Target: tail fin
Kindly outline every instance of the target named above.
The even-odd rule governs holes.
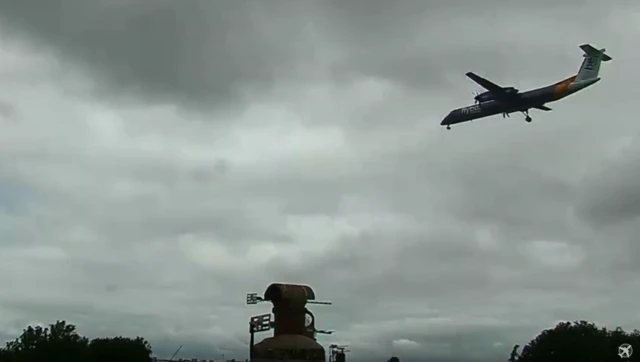
[[[598,78],[599,71],[601,62],[606,62],[613,59],[605,53],[606,49],[605,48],[599,50],[589,44],[584,44],[579,47],[583,50],[585,59],[583,61],[579,71],[576,77],[575,82],[579,82]]]

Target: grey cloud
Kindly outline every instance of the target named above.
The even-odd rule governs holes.
[[[256,1],[227,2],[192,1],[179,3],[172,1],[136,1],[118,5],[74,0],[56,0],[43,4],[32,1],[0,1],[0,15],[9,26],[4,31],[16,29],[38,40],[41,46],[55,50],[69,61],[79,61],[88,71],[99,76],[98,96],[104,95],[121,100],[134,100],[140,97],[162,102],[173,102],[207,107],[242,97],[247,89],[267,91],[277,82],[315,79],[315,72],[322,71],[341,81],[360,76],[378,76],[422,88],[452,88],[447,75],[468,70],[468,58],[488,60],[477,71],[493,76],[502,71],[517,73],[522,68],[551,66],[564,58],[539,57],[533,47],[517,41],[528,32],[540,32],[541,38],[553,38],[553,34],[572,32],[571,23],[551,23],[541,27],[539,21],[549,22],[545,7],[527,9],[527,14],[537,20],[514,21],[522,12],[515,3],[503,9],[505,16],[495,17],[485,6],[452,4],[447,5],[408,1],[393,7],[383,2],[320,3],[271,1],[268,5]],[[573,21],[607,25],[607,17],[598,16],[593,2],[585,2],[594,10],[590,18],[569,16]],[[446,45],[441,41],[444,34],[467,33],[473,43],[456,41],[457,35]],[[575,7],[554,7],[557,16],[571,13]],[[563,42],[546,45],[549,50],[560,50],[567,45]],[[458,17],[457,22],[442,22],[445,17]],[[505,34],[503,26],[515,26],[515,30]],[[504,46],[490,47],[491,42]]]
[[[568,61],[570,54],[565,52],[567,38],[577,38],[581,35],[574,26],[588,17],[591,26],[605,29],[608,25],[607,17],[603,17],[597,1],[585,1],[583,5],[591,10],[583,13],[579,19],[570,15],[575,11],[575,6],[554,4],[553,13],[558,16],[573,19],[563,23],[548,21],[548,5],[544,2],[532,3],[514,2],[500,4],[500,12],[496,13],[494,7],[483,3],[459,2],[440,3],[405,1],[399,5],[381,1],[365,2],[352,1],[340,3],[334,1],[327,11],[331,14],[332,28],[338,40],[351,50],[342,62],[337,62],[331,68],[341,77],[376,76],[420,89],[439,89],[444,92],[454,87],[452,77],[471,70],[493,78],[505,74],[515,75],[516,87],[526,86],[525,80],[536,79],[537,69],[549,69],[560,63]],[[531,33],[536,34],[541,43],[535,45],[545,48],[548,53],[544,57],[533,43],[519,41]],[[564,34],[562,42],[553,35],[558,33]],[[496,82],[505,84],[506,80],[498,78]]]
[[[640,177],[637,166],[640,161],[638,155],[640,143],[636,137],[631,145],[619,149],[601,168],[585,179],[581,189],[583,195],[583,201],[579,210],[582,215],[597,226],[601,226],[611,223],[632,221],[640,216],[640,193],[637,187],[637,181]]]
[[[287,31],[293,26],[303,31],[305,18],[287,18],[283,9],[292,7],[282,2],[268,5],[248,1],[232,2],[193,1],[178,3],[171,1],[140,1],[116,4],[70,0],[61,0],[44,3],[36,1],[0,1],[0,14],[7,25],[5,31],[16,29],[37,39],[40,46],[55,50],[68,61],[77,61],[99,76],[98,96],[103,93],[111,97],[121,94],[119,100],[126,100],[128,96],[158,98],[162,101],[204,105],[220,103],[236,98],[245,87],[269,87],[277,78],[300,75],[293,68],[312,48],[304,42],[304,34]]]
[[[638,287],[634,187],[635,148],[619,149],[640,132],[630,109],[635,92],[625,88],[636,80],[636,49],[627,45],[635,23],[626,15],[635,3],[621,1],[605,13],[597,2],[585,2],[583,7],[555,5],[552,18],[546,3],[514,2],[489,17],[482,5],[370,2],[268,2],[141,2],[123,5],[59,0],[47,4],[0,2],[6,48],[0,49],[0,72],[8,87],[2,99],[12,106],[21,122],[3,121],[0,146],[0,284],[7,286],[0,294],[0,336],[14,336],[25,324],[66,318],[87,335],[140,334],[150,339],[159,355],[170,355],[182,343],[185,357],[243,357],[246,353],[246,322],[251,315],[269,311],[269,306],[244,307],[245,292],[262,292],[271,281],[306,282],[335,306],[314,308],[322,327],[338,330],[321,342],[350,342],[353,360],[387,359],[392,353],[410,361],[494,360],[507,357],[513,343],[523,344],[560,319],[587,319],[610,325],[633,326]],[[502,84],[523,88],[555,81],[577,69],[581,58],[577,45],[585,40],[607,48],[615,60],[602,68],[603,81],[594,88],[559,102],[528,125],[517,117],[488,119],[444,131],[437,124],[449,108],[468,102],[473,85],[463,74],[472,69]],[[80,97],[65,87],[72,83],[82,90],[98,85],[91,97]],[[400,349],[401,339],[416,342],[412,348]],[[114,99],[131,99],[115,107]]]

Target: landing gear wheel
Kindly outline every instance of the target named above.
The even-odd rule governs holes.
[[[532,122],[532,118],[529,116],[528,115],[525,119],[525,121],[529,123]]]
[[[449,130],[451,129],[450,125],[447,125],[446,129]]]

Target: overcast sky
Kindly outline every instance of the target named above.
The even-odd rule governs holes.
[[[640,3],[633,1],[337,1],[0,0],[0,338],[15,338],[26,324],[66,319],[87,336],[140,335],[151,341],[158,355],[170,355],[182,343],[181,357],[246,357],[248,317],[269,311],[269,306],[244,306],[246,292],[262,292],[271,281],[308,282],[320,299],[333,300],[334,307],[315,307],[319,327],[337,331],[320,341],[351,344],[351,360],[384,359],[393,355],[412,361],[506,360],[514,343],[524,344],[559,320],[587,319],[607,326],[633,328],[639,324],[640,266],[640,126],[638,114]],[[552,112],[532,111],[532,124],[515,114],[511,118],[493,117],[447,129],[438,125],[451,108],[470,104],[477,86],[463,75],[471,70],[502,85],[525,89],[550,84],[576,73],[583,57],[578,45],[588,42],[606,48],[614,60],[602,66],[600,84],[551,105]]]

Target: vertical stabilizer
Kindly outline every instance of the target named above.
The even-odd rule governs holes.
[[[581,66],[579,71],[575,80],[576,83],[588,80],[592,80],[598,78],[601,62],[606,62],[613,59],[604,52],[606,51],[604,48],[599,50],[588,43],[580,46],[584,53],[584,59]]]

